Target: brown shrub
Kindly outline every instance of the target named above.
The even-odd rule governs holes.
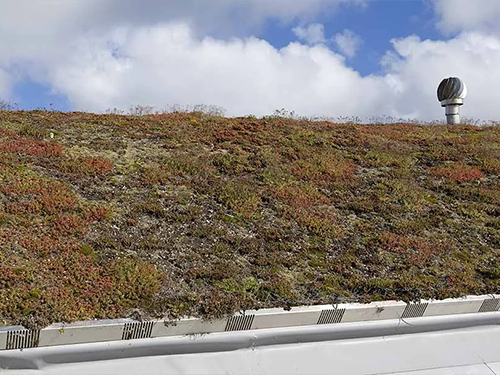
[[[104,175],[108,174],[112,171],[113,167],[113,163],[108,159],[100,157],[80,157],[73,160],[66,160],[60,163],[60,168],[62,172],[71,173],[85,175]]]
[[[452,163],[447,165],[429,168],[429,174],[433,176],[440,177],[445,177],[450,179],[458,183],[465,182],[475,181],[479,179],[484,178],[484,175],[479,168],[471,166],[461,163]]]

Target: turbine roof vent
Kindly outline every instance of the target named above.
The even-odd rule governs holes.
[[[438,101],[442,102],[446,100],[457,99],[464,99],[467,94],[467,89],[465,84],[462,80],[457,77],[450,77],[442,80],[438,87],[437,92]]]

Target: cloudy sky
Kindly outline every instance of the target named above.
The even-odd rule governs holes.
[[[152,105],[159,109],[175,105],[217,105],[225,108],[227,115],[266,115],[282,108],[306,116],[351,116],[366,117],[387,116],[427,120],[444,119],[444,111],[437,102],[436,89],[442,78],[459,75],[467,85],[469,91],[461,114],[467,117],[485,120],[500,120],[500,108],[497,87],[500,82],[500,0],[147,0],[0,0],[0,100],[18,104],[20,108],[47,108],[101,112],[112,108],[127,109],[132,105]]]

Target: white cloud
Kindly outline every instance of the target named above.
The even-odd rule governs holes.
[[[75,50],[72,56],[49,71],[49,80],[58,91],[68,96],[76,108],[99,111],[114,107],[126,109],[132,104],[143,103],[162,108],[167,104],[213,104],[225,107],[230,115],[269,114],[278,108],[286,108],[303,115],[350,116],[410,116],[427,120],[445,117],[436,97],[436,88],[442,78],[455,75],[464,79],[470,89],[462,112],[470,117],[487,119],[500,117],[500,109],[492,101],[494,97],[491,82],[500,79],[500,70],[496,63],[500,58],[500,42],[498,38],[477,33],[464,34],[447,42],[422,40],[415,36],[392,40],[394,49],[383,61],[386,74],[363,77],[345,65],[344,58],[322,45],[309,46],[294,42],[280,51],[261,39],[251,38],[226,41],[209,38],[197,38],[186,24],[179,23],[150,27],[123,29],[103,37],[88,40]],[[114,55],[109,49],[110,44],[120,47]]]
[[[464,116],[487,120],[500,120],[500,108],[496,103],[495,94],[496,86],[491,83],[500,82],[500,37],[476,32],[474,33],[462,33],[457,37],[448,41],[434,41],[428,40],[422,41],[416,36],[392,40],[396,54],[388,55],[384,61],[386,70],[396,77],[400,83],[398,87],[399,93],[395,106],[401,113],[417,110],[420,118],[443,118],[444,110],[437,105],[436,90],[441,79],[451,76],[457,76],[463,79],[468,88],[468,95],[461,110]]]
[[[217,24],[209,14],[203,18],[207,2],[195,0],[154,2],[145,1],[141,10],[137,2],[120,0],[121,7],[114,8],[117,0],[87,1],[44,0],[43,4],[53,4],[48,8],[41,6],[42,1],[30,0],[35,17],[28,13],[20,27],[15,27],[26,0],[1,0],[9,12],[0,13],[0,96],[8,94],[13,82],[27,75],[66,96],[75,109],[101,111],[115,107],[125,109],[134,104],[147,104],[161,108],[169,104],[213,104],[225,107],[229,115],[269,114],[279,107],[293,110],[300,115],[349,116],[365,117],[387,115],[398,117],[410,116],[426,120],[445,118],[436,96],[436,88],[442,78],[455,75],[464,79],[469,89],[462,112],[466,116],[484,119],[500,119],[500,108],[496,102],[493,82],[500,82],[500,37],[485,31],[463,33],[447,41],[421,40],[416,36],[393,40],[393,49],[382,59],[384,74],[363,77],[345,64],[345,57],[353,56],[359,46],[341,42],[336,44],[343,55],[332,52],[325,43],[316,42],[325,36],[320,27],[303,29],[303,37],[311,46],[296,42],[278,50],[265,41],[254,37],[206,37],[203,31],[203,22],[212,27]],[[338,4],[339,0],[314,0],[287,2],[289,7],[280,8],[272,1],[250,0],[239,8],[228,0],[215,0],[228,15],[244,11],[248,14],[247,27],[252,28],[265,17],[279,17],[284,20],[298,16],[307,4],[318,9],[327,5]],[[234,16],[233,25],[224,25],[220,31],[234,26],[244,18]],[[351,35],[345,31],[342,36]]]
[[[434,9],[440,19],[437,25],[441,30],[447,33],[466,31],[478,31],[489,32],[493,31],[500,32],[500,24],[498,21],[500,17],[500,2],[497,0],[476,0],[472,1],[462,0],[433,0]]]
[[[289,22],[295,19],[306,20],[315,16],[320,12],[332,14],[340,4],[364,4],[366,0],[211,0],[46,0],[2,0],[2,12],[0,12],[0,36],[5,36],[0,43],[13,47],[14,43],[27,37],[32,41],[37,39],[45,44],[50,43],[57,37],[78,35],[89,30],[108,30],[123,26],[147,26],[174,21],[188,23],[196,33],[204,34],[209,33],[224,37],[248,35],[256,31],[259,26],[269,19]],[[26,43],[22,48],[35,46]]]
[[[319,43],[323,43],[326,41],[324,33],[324,26],[318,23],[314,23],[307,26],[308,27],[303,27],[299,26],[292,29],[293,33],[300,39],[311,45]]]
[[[0,68],[0,102],[3,101],[9,101],[10,97],[10,81],[9,76],[5,71]]]
[[[346,29],[341,32],[336,34],[328,41],[325,37],[324,26],[319,23],[313,23],[306,26],[308,27],[299,26],[292,29],[292,30],[299,40],[303,41],[309,45],[324,43],[327,44],[333,42],[339,52],[349,58],[354,57],[362,43],[362,39],[356,34],[350,30]]]
[[[245,114],[269,114],[278,108],[288,108],[305,115],[323,114],[328,115],[354,114],[360,111],[359,104],[363,98],[380,109],[377,97],[377,86],[382,89],[383,83],[376,79],[363,79],[355,72],[345,66],[342,57],[322,46],[309,46],[293,43],[279,51],[265,41],[256,38],[236,39],[226,41],[205,37],[198,40],[186,24],[177,23],[150,27],[130,28],[87,40],[64,61],[49,69],[48,78],[57,91],[68,96],[75,107],[87,110],[100,111],[114,107],[127,109],[131,104],[142,103],[162,108],[167,104],[213,104],[225,107],[230,115]],[[114,54],[109,51],[109,44],[120,47]],[[367,90],[358,91],[358,85],[365,86]],[[353,100],[344,101],[348,97]]]
[[[350,30],[345,29],[343,32],[337,34],[332,38],[341,53],[350,58],[354,57],[362,43],[362,39],[360,37]]]
[[[269,19],[287,22],[294,20],[306,21],[320,12],[332,14],[340,4],[362,5],[368,0],[175,0],[1,0],[0,23],[0,66],[11,73],[13,66],[22,67],[24,74],[37,82],[43,80],[45,66],[58,65],[59,61],[67,59],[82,38],[93,38],[100,35],[106,35],[120,27],[128,28],[143,27],[172,22],[182,22],[190,26],[192,31],[196,36],[213,35],[223,39],[253,35]]]
[[[309,46],[296,42],[278,50],[264,40],[253,38],[234,38],[228,41],[207,37],[199,38],[188,24],[177,22],[154,26],[124,27],[102,33],[87,34],[73,42],[71,53],[44,66],[44,82],[57,92],[66,96],[75,108],[82,110],[101,111],[114,107],[125,109],[134,104],[148,104],[161,109],[170,104],[212,104],[224,107],[229,115],[270,114],[277,108],[293,109],[297,114],[312,116],[357,116],[364,117],[388,115],[398,117],[413,117],[425,120],[444,119],[444,110],[440,107],[436,97],[436,88],[442,78],[456,75],[464,79],[469,89],[462,112],[465,116],[486,119],[500,119],[500,107],[496,104],[493,82],[500,82],[500,38],[480,33],[465,33],[448,41],[421,40],[416,36],[392,40],[393,50],[387,53],[383,60],[384,74],[363,77],[345,64],[345,58],[329,49],[323,44]]]

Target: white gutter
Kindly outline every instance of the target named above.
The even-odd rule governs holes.
[[[368,304],[347,304],[294,307],[289,311],[278,309],[249,310],[226,319],[206,321],[196,318],[186,318],[176,321],[153,320],[140,322],[129,319],[106,320],[78,322],[68,324],[58,323],[40,330],[28,330],[21,326],[0,327],[0,350],[17,349],[121,340],[164,337],[182,335],[288,327],[394,319],[401,319],[498,311],[500,307],[500,295],[490,295],[486,296],[470,296],[460,299],[449,299],[437,301],[422,301],[416,304],[392,301],[375,302]]]
[[[250,359],[254,350],[259,349],[263,353],[274,352],[279,348],[296,349],[295,360],[306,351],[297,349],[296,345],[317,346],[308,359],[333,345],[339,350],[347,343],[362,340],[361,345],[390,337],[404,341],[401,337],[418,337],[425,334],[426,342],[431,343],[436,333],[454,332],[469,335],[475,330],[481,333],[472,338],[497,330],[495,335],[498,346],[498,361],[500,366],[500,295],[489,295],[437,301],[423,301],[417,304],[390,301],[367,304],[342,304],[335,306],[328,305],[293,308],[289,311],[274,309],[250,311],[225,319],[208,322],[193,318],[183,319],[175,323],[162,321],[137,322],[128,319],[62,324],[55,324],[41,330],[27,330],[22,327],[0,327],[0,365],[0,369],[8,369],[5,374],[32,370],[36,373],[78,373],[78,369],[90,371],[87,365],[108,363],[123,364],[137,359],[144,363],[161,358],[164,365],[170,360],[178,360],[195,353],[197,358],[219,356],[232,363],[233,353],[247,353],[244,358]],[[137,373],[138,368],[133,366],[121,373]],[[245,360],[240,358],[234,365],[242,365]],[[287,368],[283,362],[274,360],[270,363],[281,363],[282,368]],[[325,358],[321,357],[315,359],[318,364]],[[279,372],[277,367],[272,367],[271,372]],[[248,367],[243,372],[252,373]],[[228,371],[226,367],[216,371]],[[183,372],[181,368],[177,368],[177,372]]]

